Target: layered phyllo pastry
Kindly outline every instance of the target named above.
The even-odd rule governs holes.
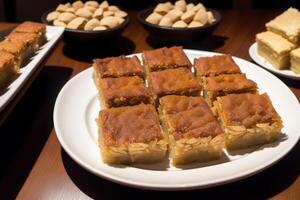
[[[179,68],[175,69],[169,69],[161,71],[152,72],[148,73],[147,78],[150,90],[158,97],[161,97],[167,95],[182,95],[193,96],[200,95],[200,91],[201,89],[200,85],[197,80],[193,75],[191,71],[187,68]]]
[[[111,77],[133,76],[138,76],[143,77],[144,75],[143,67],[141,65],[139,60],[136,56],[130,57],[120,56],[118,57],[112,57],[100,59],[94,59],[94,63],[93,66],[94,70],[94,74],[97,79]]]
[[[125,106],[134,105],[142,103],[148,104],[154,102],[153,96],[150,91],[145,85],[143,79],[137,76],[130,77],[110,78],[106,78],[97,80],[98,90],[99,88],[100,99],[103,105],[108,108],[113,107]]]
[[[31,56],[38,50],[40,46],[39,41],[38,35],[34,33],[27,33],[15,32],[11,32],[6,38],[7,41],[20,42],[22,42],[26,48],[26,54],[30,55]]]
[[[231,94],[222,97],[218,97],[215,103],[217,113],[225,134],[225,140],[227,149],[231,150],[236,149],[247,148],[252,146],[265,144],[279,139],[283,125],[280,117],[274,108],[271,101],[266,93],[261,95],[257,94],[246,93],[244,94]]]
[[[298,48],[296,49],[292,51],[291,51],[290,55],[291,69],[294,72],[298,74],[300,74],[300,48]]]
[[[295,44],[299,44],[300,42],[300,22],[299,24],[300,18],[300,13],[297,9],[293,8],[290,8],[284,12],[280,15],[266,24],[267,30],[276,33],[280,35],[291,42]]]
[[[101,152],[103,162],[109,164],[119,164],[142,163],[150,163],[162,161],[165,158],[168,146],[168,142],[160,126],[159,119],[154,106],[149,104],[140,104],[140,105],[107,109],[100,111],[99,117],[97,121],[99,128],[99,141]]]
[[[256,38],[258,54],[264,58],[275,67],[275,68],[280,69],[288,68],[290,65],[290,59],[289,55],[290,51],[294,49],[296,46],[292,43],[288,41],[288,40],[277,34],[269,31],[268,31],[257,34]]]
[[[245,74],[224,74],[226,75],[221,75],[213,77],[205,77],[203,83],[203,95],[206,100],[210,106],[213,106],[213,102],[217,99],[217,97],[223,96],[234,93],[236,94],[241,93],[257,93],[257,86],[255,82],[246,78]]]
[[[26,49],[26,45],[23,41],[17,40],[5,40],[1,42],[0,43],[0,50],[2,51],[6,51],[14,55],[15,60],[16,62],[16,66],[18,70],[29,58],[31,56],[27,50]]]
[[[219,158],[223,153],[222,149],[224,146],[224,139],[223,132],[221,128],[205,100],[201,97],[192,97],[169,95],[171,96],[166,96],[160,99],[160,108],[159,106],[160,115],[164,129],[168,136],[169,140],[170,159],[173,165],[181,165],[198,161],[208,161]]]
[[[14,77],[17,73],[18,72],[15,64],[15,60],[13,54],[9,53],[10,52],[0,50],[0,88],[5,88],[10,80]]]
[[[191,64],[188,58],[184,52],[181,46],[173,46],[175,47],[167,48],[165,47],[153,50],[149,50],[145,51],[142,52],[142,57],[143,63],[147,71],[149,72],[167,69],[182,67],[191,68]]]

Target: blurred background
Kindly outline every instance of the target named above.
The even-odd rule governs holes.
[[[56,7],[60,3],[72,2],[74,1],[58,0],[0,0],[0,21],[21,22],[19,21],[30,20],[40,21],[40,17],[45,11]],[[195,2],[193,3],[202,2],[207,8],[224,9],[278,9],[282,10],[287,8],[291,6],[298,8],[300,7],[300,0],[235,0],[201,0],[203,1],[195,0],[186,1],[191,2]],[[115,4],[125,9],[140,9],[165,1],[153,0],[109,0],[108,2],[111,4]],[[98,1],[102,3],[102,0]]]

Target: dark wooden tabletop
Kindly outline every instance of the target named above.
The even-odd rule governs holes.
[[[16,97],[0,115],[2,123],[0,129],[3,144],[0,148],[2,164],[0,170],[0,199],[63,199],[112,199],[127,198],[142,199],[165,198],[185,198],[195,194],[198,198],[248,199],[263,199],[270,198],[275,200],[292,199],[300,200],[300,146],[299,142],[291,152],[276,164],[260,173],[248,178],[229,184],[211,188],[184,192],[158,192],[135,189],[119,185],[92,175],[81,167],[69,157],[59,144],[53,126],[52,115],[56,97],[63,85],[73,76],[90,66],[93,58],[111,56],[123,54],[129,54],[166,45],[156,41],[150,37],[136,20],[136,11],[129,12],[132,20],[120,39],[107,43],[98,43],[96,49],[89,46],[73,47],[69,46],[60,41],[44,62],[25,85]],[[255,10],[225,10],[221,11],[223,17],[220,24],[211,36],[182,45],[186,48],[212,51],[231,54],[251,61],[248,52],[248,48],[254,41],[255,34],[264,30],[264,23],[277,15],[281,11]],[[289,87],[300,101],[300,82],[279,77]],[[0,31],[13,26],[13,24],[0,23]]]

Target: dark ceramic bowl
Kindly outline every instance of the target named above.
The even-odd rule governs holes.
[[[128,15],[125,19],[125,21],[121,24],[113,28],[105,30],[93,31],[78,30],[70,29],[66,28],[64,32],[63,39],[66,43],[74,44],[92,44],[96,42],[98,42],[106,40],[110,40],[115,38],[121,35],[121,34],[127,26],[130,20]],[[46,18],[49,13],[55,10],[51,9],[43,14],[41,18],[41,21],[45,24],[49,25],[53,25],[53,24],[47,21]]]
[[[138,13],[138,20],[149,33],[152,37],[158,40],[163,41],[170,41],[174,42],[179,41],[186,41],[195,39],[199,39],[205,35],[210,34],[220,21],[221,20],[221,16],[219,12],[215,10],[211,9],[207,9],[207,11],[211,11],[216,20],[211,24],[207,24],[207,25],[201,27],[187,28],[181,28],[165,27],[157,25],[152,24],[146,21],[145,19],[152,13],[153,9],[154,8],[148,8],[143,10]]]

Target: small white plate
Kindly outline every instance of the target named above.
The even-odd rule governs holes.
[[[300,74],[297,74],[291,70],[287,69],[281,70],[279,70],[275,68],[267,61],[261,56],[257,53],[257,44],[256,42],[250,46],[249,50],[249,54],[252,59],[258,64],[268,70],[281,76],[285,76],[284,77],[296,80],[300,80]]]
[[[115,182],[134,187],[151,189],[156,190],[182,190],[208,187],[238,180],[256,173],[273,164],[284,156],[292,149],[299,139],[300,133],[300,125],[299,121],[300,111],[300,107],[297,99],[285,84],[272,74],[257,66],[245,60],[238,58],[233,58],[248,78],[256,81],[261,92],[268,92],[275,108],[282,118],[284,126],[283,130],[284,136],[280,142],[275,143],[238,152],[230,153],[224,150],[226,156],[219,160],[214,162],[188,165],[183,168],[177,168],[170,166],[167,159],[163,162],[158,164],[127,166],[110,166],[103,163],[102,161],[97,142],[98,136],[98,132],[95,120],[99,112],[102,107],[97,98],[97,90],[94,84],[92,76],[93,71],[91,67],[77,75],[68,82],[63,88],[57,98],[54,110],[54,124],[57,136],[62,146],[69,155],[79,164],[89,171],[99,176]],[[196,57],[217,55],[216,53],[190,50],[184,50],[191,61]]]
[[[0,113],[4,108],[17,93],[19,90],[34,71],[39,65],[43,59],[55,44],[61,36],[64,30],[64,28],[62,27],[46,26],[46,33],[47,41],[36,53],[31,59],[30,57],[30,62],[25,66],[21,67],[20,73],[16,79],[12,81],[8,87],[1,90],[0,91]]]

